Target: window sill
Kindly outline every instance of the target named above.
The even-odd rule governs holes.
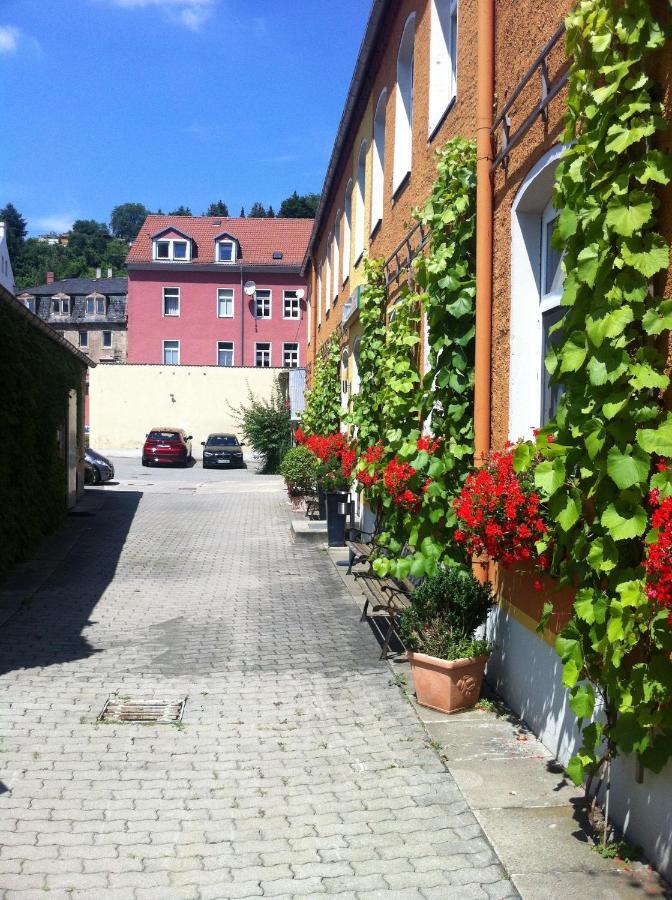
[[[363,258],[364,254],[364,250],[362,250],[359,254],[354,261],[354,268],[357,268],[361,262]]]
[[[394,190],[392,196],[392,202],[396,203],[410,182],[411,178],[411,170],[408,170]]]
[[[451,99],[436,123],[431,129],[428,136],[428,144],[432,143],[454,106],[456,101],[456,93]]]
[[[349,282],[349,273],[348,276],[343,280],[342,285],[343,289]]]
[[[329,309],[328,308],[325,312],[325,320],[327,320],[329,319],[331,310]]]
[[[380,217],[375,224],[372,229],[370,233],[370,240],[374,239],[380,230],[382,225],[382,217]]]

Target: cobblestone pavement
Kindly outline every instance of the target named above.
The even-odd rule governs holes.
[[[0,894],[5,898],[162,898],[312,897],[335,894],[343,898],[502,898],[516,896],[475,819],[378,655],[378,647],[322,550],[297,549],[289,541],[287,510],[279,482],[252,473],[146,472],[131,460],[118,462],[119,485],[106,488],[105,504],[83,531],[77,547],[36,594],[5,624],[0,636]],[[182,725],[95,724],[109,694],[125,697],[187,698]]]

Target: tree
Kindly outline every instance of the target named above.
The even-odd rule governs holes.
[[[119,238],[127,242],[133,241],[137,235],[149,211],[142,203],[124,203],[114,207],[111,214],[111,229],[114,237]]]
[[[273,206],[272,205],[268,207],[268,209],[265,215],[269,218],[274,218],[276,215],[274,211]]]
[[[102,265],[107,250],[107,246],[110,236],[107,226],[94,220],[77,220],[74,224],[68,241],[68,256],[72,259],[80,257],[84,260],[87,267],[94,268]]]
[[[26,288],[45,283],[47,272],[53,272],[56,281],[69,275],[69,257],[68,248],[60,244],[52,245],[33,238],[25,241],[16,261],[12,260],[13,268],[17,289],[21,290]]]
[[[229,217],[229,212],[226,203],[219,199],[218,201],[211,203],[204,215],[209,216],[218,216]]]
[[[174,210],[168,213],[168,215],[181,216],[192,216],[191,208],[181,205]]]
[[[298,195],[295,190],[290,197],[283,200],[278,213],[278,217],[287,218],[314,218],[320,198],[320,194],[311,193],[304,195]]]
[[[244,207],[245,206],[241,207],[240,216],[242,218],[244,218],[246,216]]]
[[[9,254],[13,267],[18,264],[21,253],[27,234],[27,224],[25,219],[17,210],[12,203],[8,203],[0,212],[0,221],[4,221],[6,228],[6,236]]]
[[[248,215],[253,218],[265,218],[267,214],[265,208],[262,203],[256,201],[252,206]]]

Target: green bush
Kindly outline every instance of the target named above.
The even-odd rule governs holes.
[[[400,634],[407,648],[446,660],[451,660],[481,655],[489,651],[487,640],[473,638],[475,630],[484,623],[488,612],[494,601],[490,585],[481,585],[469,571],[454,566],[440,571],[424,580],[413,594],[411,604],[401,615]]]
[[[277,474],[281,460],[290,446],[291,418],[287,402],[276,383],[270,401],[257,397],[250,391],[248,404],[232,409],[239,421],[244,438],[262,458],[263,462],[261,470],[263,474]]]
[[[282,459],[279,470],[286,483],[288,492],[292,496],[301,496],[314,489],[318,461],[314,454],[305,447],[297,446],[288,451]]]

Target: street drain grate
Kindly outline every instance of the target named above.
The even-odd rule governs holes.
[[[164,700],[155,698],[149,699],[136,699],[125,697],[110,696],[98,718],[98,722],[115,723],[170,724],[177,724],[181,722],[186,702],[186,698]]]

